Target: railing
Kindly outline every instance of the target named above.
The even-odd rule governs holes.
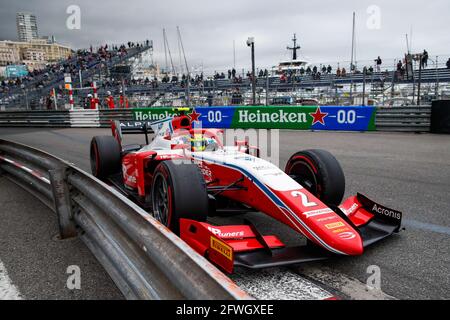
[[[418,132],[430,132],[431,112],[431,106],[407,106],[405,107],[377,108],[376,125],[377,131],[383,131]]]
[[[199,255],[179,238],[145,211],[136,205],[114,189],[72,165],[45,152],[20,144],[0,139],[0,173],[19,185],[39,199],[57,214],[61,239],[79,236],[106,270],[126,298],[131,299],[252,299],[247,294],[208,261]]]

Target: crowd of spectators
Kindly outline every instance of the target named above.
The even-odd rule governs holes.
[[[121,46],[113,45],[109,47],[107,44],[94,50],[92,46],[87,50],[79,50],[75,52],[64,61],[47,65],[41,70],[36,69],[28,73],[28,75],[20,78],[2,80],[0,83],[0,93],[8,93],[14,90],[26,88],[30,90],[41,89],[54,81],[62,79],[65,73],[70,74],[73,78],[77,79],[80,70],[84,71],[93,67],[101,67],[105,65],[115,57],[127,55],[127,48],[139,48],[144,45],[138,43],[128,42],[126,47],[123,43]],[[149,45],[148,39],[145,46]]]

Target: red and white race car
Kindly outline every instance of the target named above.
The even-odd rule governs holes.
[[[112,136],[95,136],[91,143],[91,163],[92,173],[101,180],[113,185],[149,212],[158,220],[177,234],[195,250],[226,271],[231,273],[236,266],[259,268],[287,265],[328,258],[338,255],[358,256],[362,254],[365,247],[389,236],[401,228],[402,213],[374,202],[360,194],[351,197],[342,202],[345,186],[345,179],[340,165],[329,152],[322,150],[312,150],[297,152],[289,160],[284,171],[271,163],[260,158],[258,149],[243,141],[238,141],[232,146],[223,146],[221,129],[195,129],[190,118],[179,109],[179,115],[149,124],[155,133],[152,141],[148,143],[147,124],[129,127],[117,121],[112,123]],[[307,246],[287,247],[277,235],[263,235],[247,220],[241,225],[215,226],[207,222],[207,216],[235,213],[244,213],[252,211],[261,212],[288,226],[309,240]],[[122,145],[122,133],[144,132],[147,143],[143,145]]]

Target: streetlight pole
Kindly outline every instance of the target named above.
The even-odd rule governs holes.
[[[247,41],[247,45],[251,47],[251,51],[252,67],[252,91],[253,105],[256,105],[256,85],[255,66],[255,56],[254,43],[254,39],[253,37],[249,37]]]

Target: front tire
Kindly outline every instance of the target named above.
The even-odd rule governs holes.
[[[206,221],[208,213],[208,197],[206,185],[202,175],[197,165],[190,163],[175,163],[172,161],[163,161],[156,167],[154,172],[151,191],[152,209],[153,215],[156,219],[169,228],[175,233],[179,235],[179,219],[184,218],[199,221]]]
[[[290,158],[286,166],[285,172],[319,199],[326,204],[330,206],[338,206],[342,201],[345,191],[345,177],[342,169],[338,161],[330,152],[323,150],[308,150],[296,153]]]

